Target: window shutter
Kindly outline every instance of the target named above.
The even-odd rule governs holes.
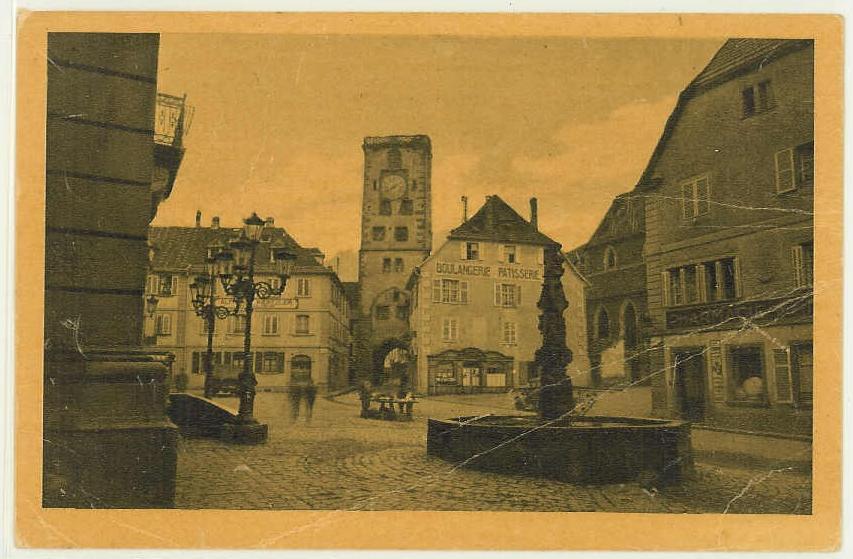
[[[696,196],[697,200],[696,211],[696,215],[705,215],[709,213],[710,201],[709,183],[707,176],[696,180]]]
[[[171,281],[171,292],[172,296],[177,294],[178,280],[177,276],[172,276]]]
[[[198,374],[200,369],[200,356],[199,352],[192,352],[192,374]]]
[[[464,304],[468,304],[468,281],[460,281],[460,303]]]
[[[739,260],[736,256],[733,260],[733,271],[735,287],[735,297],[738,298],[742,297],[741,274]]]
[[[794,180],[794,154],[793,149],[789,148],[775,153],[776,185],[776,189],[777,193],[785,192],[794,189],[795,185]]]
[[[696,265],[697,282],[698,294],[698,300],[701,302],[708,302],[707,291],[707,280],[706,275],[705,264]]]
[[[801,287],[805,285],[803,270],[803,251],[802,246],[798,245],[793,247],[792,248],[792,259],[795,276],[795,287]]]
[[[693,192],[693,183],[684,183],[682,186],[682,215],[683,219],[690,219],[694,216],[693,207],[694,209]]]
[[[254,369],[256,373],[258,372],[262,372],[263,364],[263,352],[255,352],[251,358],[254,358],[255,363]]]
[[[494,286],[494,305],[497,306],[501,306],[501,297],[500,288],[501,284],[499,283],[495,283]]]
[[[780,403],[793,403],[793,397],[790,358],[790,353],[789,349],[773,349],[774,370],[774,374],[776,393],[776,400]]]
[[[661,272],[661,286],[662,306],[670,306],[671,303],[669,285],[669,271]]]
[[[515,285],[516,291],[516,306],[519,307],[521,306],[521,295],[522,287],[521,285],[517,285],[516,287]]]
[[[467,260],[467,247],[468,243],[464,241],[463,240],[460,244],[461,252],[461,256],[460,256],[462,260]]]
[[[441,279],[434,279],[432,282],[432,302],[441,302]]]

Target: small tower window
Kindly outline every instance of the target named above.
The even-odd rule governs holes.
[[[403,242],[408,241],[409,236],[407,227],[395,227],[394,234],[395,240],[399,242]]]
[[[607,270],[614,268],[616,265],[616,253],[613,247],[608,246],[605,250],[604,257],[604,269]]]
[[[391,201],[386,199],[382,199],[380,203],[380,212],[379,210],[380,215],[391,215],[392,212],[391,207]]]
[[[400,169],[402,165],[401,158],[401,154],[399,148],[394,147],[389,150],[388,155],[388,165],[390,169]]]
[[[411,199],[405,199],[401,201],[399,213],[402,215],[413,215],[413,203]]]

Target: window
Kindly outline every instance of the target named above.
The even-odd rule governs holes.
[[[729,374],[729,394],[732,401],[762,404],[766,402],[767,397],[761,346],[738,346],[729,348],[728,354]]]
[[[468,304],[468,281],[449,279],[435,279],[433,282],[433,302],[460,304]]]
[[[463,246],[463,260],[480,260],[480,248],[479,243],[475,242],[466,242]]]
[[[813,241],[794,246],[792,253],[795,274],[795,281],[796,287],[809,287],[813,285],[813,270],[814,266]]]
[[[175,295],[177,288],[177,277],[173,276],[170,274],[160,274],[158,278],[156,293],[161,296],[165,297]]]
[[[457,319],[453,318],[444,318],[442,326],[442,341],[454,341],[458,340],[458,324]]]
[[[765,80],[755,85],[748,86],[742,89],[742,108],[744,117],[750,117],[756,114],[766,111],[774,106],[774,97],[772,87],[769,80]]]
[[[521,295],[521,285],[497,283],[495,286],[495,300],[494,302],[496,306],[510,308],[518,307],[520,305]]]
[[[398,273],[400,273],[404,271],[404,262],[402,258],[395,258],[394,261],[394,271]]]
[[[662,280],[664,304],[668,306],[688,305],[693,304],[729,300],[739,297],[738,265],[736,258],[728,258],[671,268],[666,271]]]
[[[297,278],[297,297],[311,297],[311,283],[309,278]]]
[[[605,248],[604,257],[604,269],[607,270],[614,268],[616,265],[616,253],[614,248],[610,246]]]
[[[382,272],[385,273],[390,273],[391,271],[391,258],[383,258],[382,267]]]
[[[246,324],[246,315],[238,315],[236,316],[232,316],[229,321],[229,328],[228,332],[231,334],[242,334],[245,332]]]
[[[408,319],[408,307],[404,305],[398,305],[396,308],[396,319],[404,321]]]
[[[284,353],[280,352],[271,352],[257,352],[261,357],[261,372],[266,373],[284,373]]]
[[[502,340],[504,344],[511,345],[516,345],[517,339],[516,323],[512,322],[504,322],[502,330]]]
[[[383,241],[385,238],[385,234],[386,228],[382,226],[373,227],[371,231],[372,241]]]
[[[408,228],[404,226],[399,226],[394,228],[394,233],[395,241],[402,242],[408,241],[409,236],[408,232]]]
[[[813,141],[793,148],[789,148],[779,151],[775,154],[776,188],[776,193],[782,193],[792,191],[798,188],[812,187],[814,183],[814,150]]]
[[[311,379],[311,367],[312,365],[311,358],[305,355],[296,355],[291,360],[291,383],[308,383]]]
[[[400,204],[400,208],[399,213],[402,215],[413,215],[413,203],[411,199],[403,199]]]
[[[682,185],[682,217],[686,220],[692,220],[699,216],[709,214],[710,198],[708,176],[703,176],[683,182]]]
[[[610,328],[609,317],[607,311],[602,306],[598,312],[596,323],[596,330],[597,338],[601,339],[605,339],[609,338],[610,334]]]
[[[375,315],[377,320],[388,320],[390,317],[390,307],[387,305],[379,305],[375,307]]]
[[[503,262],[508,263],[518,263],[517,254],[517,247],[514,245],[503,245]]]
[[[295,333],[298,335],[305,335],[310,334],[310,315],[297,315],[295,325]]]
[[[383,198],[380,202],[380,209],[379,211],[380,215],[391,215],[392,211],[391,210],[391,201]]]
[[[172,331],[171,326],[171,316],[167,314],[158,314],[156,320],[156,334],[159,336],[167,336],[171,335]]]
[[[274,314],[264,314],[263,331],[263,335],[278,335],[279,331],[279,317]]]

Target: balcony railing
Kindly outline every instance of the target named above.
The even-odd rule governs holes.
[[[737,329],[742,328],[747,324],[760,325],[811,322],[813,314],[813,296],[811,290],[804,290],[792,294],[788,297],[737,302],[726,302],[698,305],[666,310],[666,329],[671,330],[694,330],[699,329],[714,330]]]
[[[158,92],[155,116],[154,139],[156,143],[169,146],[180,147],[184,136],[188,134],[195,108],[186,104],[186,95],[180,97]]]

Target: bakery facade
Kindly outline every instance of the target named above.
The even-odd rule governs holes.
[[[539,310],[537,306],[543,279],[543,256],[545,247],[556,243],[536,229],[536,206],[533,200],[530,222],[526,220],[494,194],[474,216],[452,231],[447,241],[414,271],[407,287],[412,294],[412,310],[410,315],[411,345],[415,365],[412,380],[418,390],[431,394],[500,392],[527,384],[533,370],[534,353],[541,343],[538,327]]]

